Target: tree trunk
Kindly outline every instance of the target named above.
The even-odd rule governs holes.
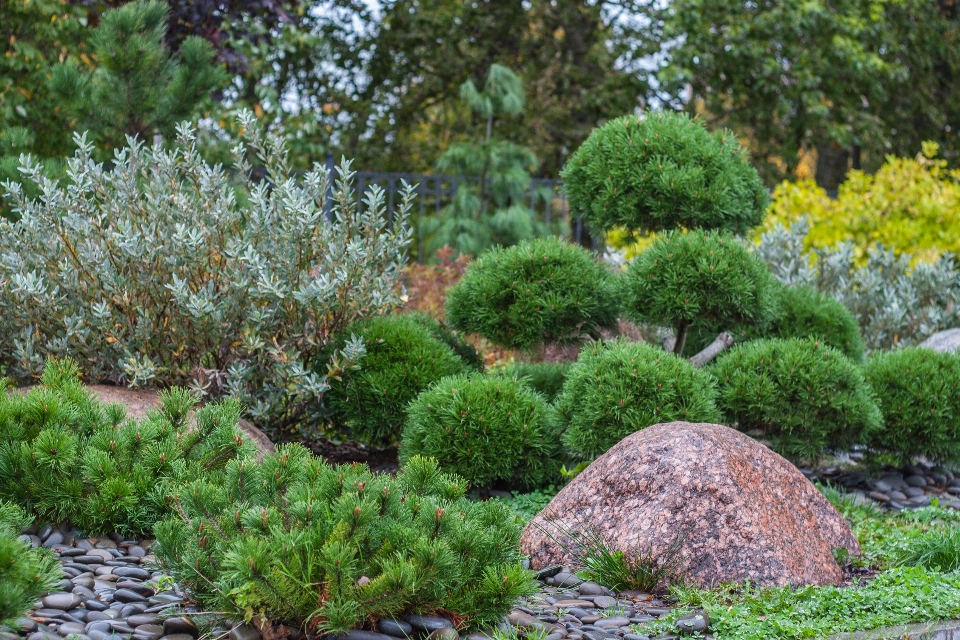
[[[674,346],[674,355],[682,356],[690,323],[689,321],[681,321],[676,332],[676,342]]]
[[[842,147],[830,140],[817,145],[818,157],[815,178],[817,185],[830,192],[835,192],[845,179],[849,168],[850,152],[848,148]]]
[[[688,359],[695,368],[700,368],[714,359],[723,351],[733,344],[733,337],[727,332],[723,332],[709,345],[695,355]]]

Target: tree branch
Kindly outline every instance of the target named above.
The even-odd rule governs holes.
[[[657,338],[660,342],[664,350],[668,352],[673,352],[676,342],[676,337],[672,329],[665,327],[659,327],[657,330]]]
[[[730,333],[724,332],[717,336],[715,340],[701,351],[688,359],[695,368],[700,368],[714,359],[723,351],[732,345],[734,341]]]

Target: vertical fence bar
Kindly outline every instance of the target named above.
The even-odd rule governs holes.
[[[396,189],[396,176],[390,176],[387,184],[388,188],[388,228],[392,229],[394,206],[394,196]]]
[[[332,151],[327,151],[325,161],[325,166],[328,178],[328,182],[325,195],[324,214],[329,224],[332,223],[333,215],[333,194],[334,172],[334,159]]]
[[[421,179],[418,183],[419,215],[419,219],[416,232],[418,240],[418,263],[423,263],[424,244],[422,231],[425,206],[425,180]]]

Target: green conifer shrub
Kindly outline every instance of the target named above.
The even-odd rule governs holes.
[[[668,232],[657,238],[652,245],[632,262],[625,277],[625,306],[630,317],[638,322],[673,327],[677,339],[673,353],[683,354],[689,327],[695,322],[728,330],[743,325],[763,325],[772,319],[776,311],[777,284],[765,265],[730,234],[694,230],[689,232]]]
[[[467,372],[470,367],[446,344],[434,336],[433,330],[411,314],[394,314],[365,319],[350,325],[332,345],[336,350],[344,347],[350,339],[362,338],[366,351],[357,368],[346,371],[331,383],[325,398],[332,412],[334,424],[355,440],[378,446],[392,445],[398,440],[406,419],[407,405],[422,391],[444,377]],[[321,357],[320,364],[326,367],[326,359]]]
[[[660,112],[617,118],[596,129],[571,157],[562,171],[565,188],[573,211],[579,212],[590,227],[607,230],[619,225],[631,231],[648,232],[683,228],[726,229],[741,234],[761,221],[769,198],[759,175],[749,163],[734,134],[725,130],[709,133],[701,122],[681,113]]]
[[[876,353],[869,358],[864,368],[864,374],[877,396],[884,419],[884,429],[874,432],[869,444],[876,450],[894,455],[901,461],[907,461],[916,456],[923,456],[933,460],[960,461],[960,357],[952,353],[938,353],[925,348],[909,347],[900,350]]]
[[[571,343],[616,323],[618,308],[616,277],[583,249],[551,237],[524,243],[508,248],[494,248],[484,253],[468,267],[459,283],[448,291],[445,313],[450,325],[466,333],[477,333],[503,347],[529,350],[547,343]]]
[[[404,463],[417,455],[436,459],[443,470],[464,478],[471,486],[488,488],[501,481],[511,487],[531,488],[543,486],[559,479],[559,463],[557,459],[557,441],[550,409],[543,397],[525,385],[510,377],[474,375],[445,378],[422,393],[410,404],[399,451],[400,462]]]
[[[758,434],[770,441],[776,451],[793,460],[817,461],[828,450],[847,450],[851,445],[868,442],[882,426],[883,418],[875,396],[859,367],[838,350],[812,338],[763,339],[736,346],[720,356],[709,369],[717,380],[717,404],[727,423],[745,432]]]
[[[694,422],[719,422],[720,415],[714,403],[716,392],[714,380],[707,372],[695,368],[689,362],[646,343],[621,340],[610,342],[596,342],[584,349],[568,373],[562,390],[555,403],[559,425],[562,430],[561,440],[568,455],[576,459],[588,459],[602,454],[628,435],[652,425],[680,420]]]
[[[465,341],[461,335],[450,327],[424,312],[411,312],[410,316],[430,330],[431,334],[449,347],[470,367],[482,373],[486,365],[483,358],[474,346]]]
[[[409,613],[445,611],[456,615],[462,627],[495,624],[518,598],[536,591],[531,574],[522,568],[518,542],[523,524],[501,501],[472,502],[464,498],[466,482],[441,472],[434,460],[412,457],[395,477],[371,473],[364,464],[330,466],[299,445],[285,445],[261,463],[230,461],[223,483],[199,478],[175,496],[179,512],[156,526],[158,561],[192,594],[203,611],[219,611],[232,618],[276,622],[315,633],[345,631],[367,620],[402,618]]]
[[[533,363],[521,362],[516,362],[510,365],[496,370],[495,375],[507,376],[520,381],[544,396],[548,402],[552,402],[560,392],[572,363],[566,362],[537,362]]]
[[[21,508],[11,503],[0,501],[0,630],[7,628],[14,629],[16,619],[24,615],[41,596],[56,589],[63,575],[59,563],[51,551],[45,548],[33,548],[27,543],[18,539],[19,533],[32,521]]]
[[[43,196],[29,199],[19,183],[3,185],[19,221],[0,220],[0,335],[0,363],[18,384],[34,382],[48,357],[70,357],[78,363],[87,381],[156,387],[191,386],[213,399],[228,394],[244,403],[253,421],[275,436],[323,415],[322,395],[327,389],[327,375],[350,367],[361,352],[360,343],[346,345],[342,353],[331,353],[330,370],[315,374],[307,365],[349,323],[399,306],[403,289],[398,286],[411,234],[406,221],[414,194],[409,188],[391,218],[382,189],[371,187],[360,212],[349,162],[340,167],[340,180],[328,190],[327,173],[321,166],[298,177],[291,168],[283,140],[259,127],[253,114],[245,111],[238,120],[245,137],[234,149],[235,172],[206,162],[193,130],[182,125],[175,145],[146,147],[137,142],[119,150],[110,166],[95,163],[91,143],[79,135],[76,155],[68,162],[67,179],[59,183],[45,181],[36,162],[26,160],[24,180],[35,185]],[[264,177],[255,180],[250,162],[266,168]]]
[[[236,427],[242,406],[235,400],[227,400],[198,409],[192,421],[186,419],[197,399],[182,388],[161,393],[162,407],[140,422],[124,422],[124,411],[120,405],[103,405],[81,386],[76,365],[68,361],[51,361],[46,367],[40,385],[25,393],[4,389],[0,394],[0,494],[44,521],[60,522],[67,519],[87,533],[126,532],[135,534],[149,532],[156,521],[168,514],[167,492],[169,487],[202,474],[216,475],[230,459],[252,456],[253,447]]]
[[[835,299],[807,285],[800,285],[792,287],[781,287],[778,296],[778,310],[769,330],[765,332],[765,337],[787,338],[820,338],[823,344],[838,349],[853,361],[858,363],[863,361],[865,349],[856,318],[844,305]]]

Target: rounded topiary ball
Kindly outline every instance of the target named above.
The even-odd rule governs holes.
[[[465,341],[462,336],[445,324],[423,312],[411,312],[409,315],[429,330],[433,336],[448,346],[471,368],[482,373],[485,367],[483,358],[475,347]]]
[[[734,134],[725,130],[709,133],[701,122],[679,113],[663,112],[617,118],[594,130],[566,164],[562,172],[565,189],[573,211],[579,212],[590,227],[607,230],[618,225],[632,231],[656,231],[683,228],[727,229],[741,234],[761,221],[769,199],[767,191]]]
[[[820,338],[824,344],[838,349],[855,362],[863,362],[865,348],[858,323],[848,308],[834,298],[806,285],[791,287],[781,287],[778,297],[779,309],[766,336],[771,337],[786,338]]]
[[[582,248],[551,237],[504,248],[496,248],[484,253],[467,268],[463,277],[447,294],[446,315],[448,324],[464,332],[477,333],[502,347],[529,350],[547,343],[574,343],[584,336],[615,325],[619,309],[616,277]]]
[[[870,443],[873,448],[892,454],[904,462],[915,456],[923,456],[933,460],[960,461],[960,357],[952,353],[939,353],[925,348],[913,347],[895,351],[876,353],[870,357],[864,369],[865,375],[877,396],[884,416],[885,428],[874,433]]]
[[[718,384],[717,405],[729,424],[749,433],[761,435],[770,440],[775,450],[792,459],[814,461],[820,459],[826,450],[845,450],[854,444],[867,442],[882,425],[882,416],[875,397],[860,368],[841,352],[815,339],[763,339],[737,346],[719,357],[710,369]]]
[[[773,318],[776,311],[778,284],[760,259],[729,234],[695,230],[688,232],[669,232],[656,239],[653,244],[633,261],[627,271],[624,303],[629,316],[639,322],[673,327],[677,337],[675,353],[682,354],[688,329],[694,321],[704,326],[714,326],[729,330],[741,325],[763,325]]]
[[[405,410],[408,403],[430,385],[446,376],[467,372],[470,368],[446,344],[439,340],[418,319],[407,314],[372,317],[352,324],[332,343],[332,348],[340,349],[353,336],[362,337],[367,352],[359,364],[359,369],[346,371],[339,378],[330,381],[331,389],[325,393],[325,401],[332,410],[334,423],[353,439],[377,446],[393,445],[401,433],[406,417]]]
[[[401,464],[417,455],[435,458],[444,470],[458,474],[476,487],[489,487],[498,482],[503,482],[512,487],[533,488],[557,479],[560,465],[556,458],[557,444],[549,407],[543,397],[518,381],[508,377],[473,374],[445,378],[422,393],[410,404],[399,452]]]
[[[560,392],[566,379],[566,375],[572,363],[566,362],[544,362],[530,363],[518,362],[496,370],[495,374],[511,377],[518,380],[544,396],[548,401],[552,402]]]
[[[680,420],[694,422],[719,422],[720,415],[714,404],[715,388],[713,379],[708,373],[696,369],[688,362],[649,344],[619,340],[611,342],[596,342],[584,349],[567,374],[567,379],[555,403],[559,426],[563,431],[561,439],[568,454],[575,459],[588,459],[604,453],[625,437],[650,425]]]

